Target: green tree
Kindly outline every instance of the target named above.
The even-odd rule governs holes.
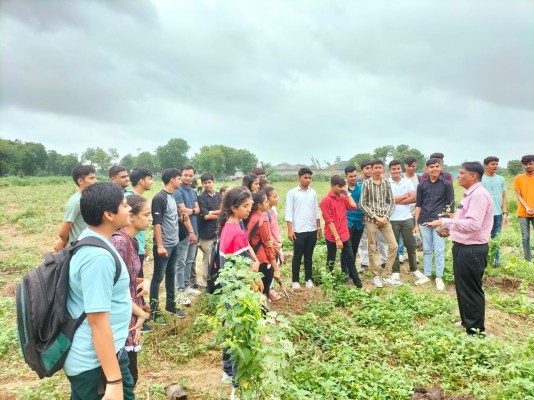
[[[251,171],[258,164],[258,160],[256,156],[248,150],[244,149],[239,149],[236,151],[238,160],[237,167],[246,173]]]
[[[120,159],[119,164],[128,170],[130,170],[136,167],[137,163],[137,158],[130,153],[129,153]]]
[[[521,161],[519,160],[509,160],[507,164],[507,169],[510,174],[514,176],[519,174],[523,171],[523,167]]]
[[[104,174],[107,175],[109,169],[118,158],[118,153],[116,149],[112,148],[108,149],[108,152],[99,147],[94,148],[89,148],[82,154],[81,161],[84,162],[88,162],[94,166],[100,174]]]
[[[178,138],[170,139],[166,145],[159,146],[156,150],[156,155],[159,166],[162,170],[168,168],[180,168],[187,164],[188,160],[187,153],[189,151],[190,147],[187,142],[183,139]]]
[[[382,146],[374,149],[373,158],[374,159],[379,159],[385,162],[393,153],[395,149],[395,147],[391,145],[385,145],[387,146]]]
[[[415,158],[418,166],[418,170],[421,171],[423,170],[425,165],[426,159],[425,155],[419,150],[414,148],[410,148],[408,145],[402,144],[393,149],[391,154],[392,158],[400,161],[403,163],[406,158],[411,156]]]
[[[226,160],[223,147],[219,145],[214,145],[210,146],[205,146],[201,147],[199,153],[195,154],[195,155],[191,161],[193,165],[197,168],[199,173],[208,172],[213,174],[218,177],[224,175],[226,171]]]
[[[157,161],[156,156],[151,153],[147,151],[144,151],[139,154],[136,158],[136,162],[134,166],[135,167],[143,167],[148,169],[152,172],[159,172],[159,170],[157,166]]]
[[[360,153],[355,155],[349,160],[350,165],[351,164],[354,164],[359,170],[361,162],[367,160],[371,160],[373,159],[373,155],[369,153]]]

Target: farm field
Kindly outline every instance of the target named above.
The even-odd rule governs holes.
[[[534,399],[534,266],[523,262],[517,218],[510,212],[510,227],[505,227],[501,236],[501,268],[487,267],[485,278],[487,339],[468,338],[452,324],[458,319],[452,272],[452,259],[449,242],[446,254],[446,291],[439,293],[433,284],[416,287],[403,264],[403,287],[379,289],[372,288],[370,272],[363,275],[364,291],[334,284],[310,290],[290,291],[290,302],[282,298],[271,309],[287,317],[289,327],[280,331],[279,343],[284,343],[283,350],[267,349],[260,379],[264,382],[261,393],[268,399],[414,399],[414,388],[440,387],[450,399]],[[41,381],[25,364],[19,351],[16,337],[14,295],[20,277],[41,262],[44,253],[51,250],[63,215],[63,206],[76,188],[71,178],[38,178],[20,179],[0,178],[0,356],[0,399],[69,399],[69,382],[62,373]],[[187,316],[184,320],[168,319],[169,325],[156,327],[143,336],[143,348],[139,357],[140,378],[136,392],[138,399],[166,399],[164,386],[178,382],[186,389],[189,399],[229,399],[230,387],[221,384],[221,349],[213,342],[219,328],[215,316],[215,299],[203,294],[186,310]],[[279,218],[284,237],[286,232],[283,216],[286,192],[297,183],[273,183],[280,195]],[[326,259],[325,244],[318,244],[314,256],[314,276],[319,276]],[[313,182],[320,199],[329,189],[328,182]],[[290,264],[282,268],[285,287],[291,287]],[[149,199],[162,188],[161,181],[157,183],[147,194]],[[286,238],[283,249],[290,260],[292,248]],[[510,210],[514,210],[515,194],[508,190]],[[152,259],[144,270],[149,278],[152,272]],[[460,200],[463,190],[455,185],[456,198]]]

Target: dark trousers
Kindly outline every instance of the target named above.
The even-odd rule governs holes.
[[[356,255],[358,251],[359,246],[365,227],[366,226],[362,226],[361,229],[358,229],[355,223],[349,228],[350,238],[350,239],[352,247],[354,259],[356,259]]]
[[[312,231],[310,232],[303,232],[295,233],[294,248],[294,253],[292,261],[292,282],[299,282],[300,272],[300,266],[303,256],[304,260],[305,282],[312,279],[312,258],[317,239],[317,231]]]
[[[138,276],[139,278],[143,278],[144,276],[143,267],[145,256],[145,254],[138,254],[141,265],[141,267]]]
[[[154,258],[154,268],[153,275],[150,287],[150,304],[152,312],[156,312],[159,304],[159,287],[165,276],[166,300],[166,308],[171,309],[175,309],[175,276],[176,266],[178,259],[178,245],[171,247],[165,247],[169,257],[163,257],[157,254],[157,246],[154,246],[154,250],[153,254]]]
[[[404,245],[406,248],[408,254],[410,271],[417,271],[416,249],[416,245],[415,240],[413,233],[414,225],[414,220],[415,219],[411,218],[406,220],[390,221],[393,233],[398,244],[401,237],[402,237]],[[400,266],[399,255],[398,252],[392,269],[393,273],[400,273]]]
[[[351,243],[350,239],[342,243],[343,247],[341,250],[341,266],[342,272],[349,276],[353,281],[355,286],[362,287],[362,284],[355,266],[355,261],[354,254]],[[327,266],[332,272],[335,261],[337,252],[336,243],[326,240],[327,250]]]
[[[75,376],[67,376],[71,385],[71,400],[101,400],[104,394],[98,394],[98,388],[102,373],[102,367],[97,367],[97,368],[83,372]],[[134,390],[134,381],[129,369],[129,359],[126,351],[122,350],[119,358],[118,359],[123,381],[123,392],[124,400],[135,400]]]
[[[273,267],[268,268],[266,267],[270,264],[262,263],[261,262],[259,269],[259,273],[260,271],[263,275],[262,280],[264,287],[264,293],[263,293],[268,299],[270,289],[273,279],[274,271]]]
[[[134,387],[136,386],[138,379],[138,368],[137,357],[138,353],[132,350],[127,352],[128,357],[129,361],[129,370],[131,374],[134,381]]]
[[[489,248],[488,244],[472,245],[465,245],[453,242],[453,265],[456,291],[460,315],[462,323],[468,334],[473,334],[478,331],[485,332],[485,299],[484,292],[482,288],[482,280],[486,266]]]

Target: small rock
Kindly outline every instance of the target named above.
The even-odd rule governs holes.
[[[181,386],[175,383],[165,387],[165,393],[167,397],[171,400],[185,400],[187,399],[187,395]]]

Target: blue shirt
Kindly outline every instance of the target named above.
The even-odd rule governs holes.
[[[506,189],[505,178],[499,175],[495,175],[491,177],[484,175],[482,177],[482,184],[486,190],[490,193],[493,201],[493,215],[502,215],[502,194]]]
[[[364,228],[363,215],[363,211],[359,208],[355,210],[347,210],[348,227],[351,228],[355,223],[358,230],[359,230]],[[356,183],[355,189],[348,188],[349,193],[352,197],[356,204],[360,204],[359,203],[362,187],[362,183]]]
[[[71,261],[69,275],[69,293],[67,301],[67,308],[72,318],[78,318],[84,310],[86,313],[109,312],[109,318],[114,340],[115,353],[124,347],[128,333],[128,328],[132,313],[132,302],[129,290],[129,276],[126,266],[111,242],[99,234],[88,228],[80,234],[80,239],[89,236],[95,236],[102,240],[109,246],[110,250],[100,248],[92,246],[85,246],[78,249]],[[87,317],[77,330],[74,336],[72,345],[65,362],[64,367],[65,373],[70,376],[75,376],[83,372],[99,367],[100,363],[94,347],[91,329]],[[114,281],[116,269],[115,262],[110,251],[116,252],[122,268],[120,278],[114,286]]]
[[[190,186],[186,187],[182,183],[179,188],[173,192],[173,196],[175,200],[177,205],[184,204],[185,208],[194,209],[197,201],[197,194],[195,190]],[[196,236],[198,234],[198,226],[197,221],[198,215],[189,215],[189,218],[194,231]]]

